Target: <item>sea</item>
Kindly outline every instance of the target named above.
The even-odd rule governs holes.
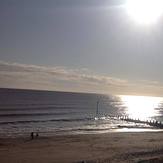
[[[120,117],[129,117],[133,119],[141,120],[146,121],[154,121],[163,122],[163,97],[140,96],[122,95],[117,95],[85,93],[60,92],[52,91],[22,90],[24,89],[10,89],[0,88],[0,137],[10,137],[29,136],[31,132],[37,132],[43,136],[48,136],[70,134],[97,134],[111,132],[135,132],[158,131],[162,130],[145,124],[141,124],[133,122],[128,122],[121,119]]]

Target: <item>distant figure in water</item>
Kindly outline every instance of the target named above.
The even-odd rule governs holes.
[[[34,132],[31,132],[31,140],[35,139],[34,138]]]

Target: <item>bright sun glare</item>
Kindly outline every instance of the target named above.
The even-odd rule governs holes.
[[[138,96],[121,96],[121,98],[124,104],[127,108],[127,110],[126,111],[129,116],[136,118],[144,119],[148,119],[150,117],[158,114],[156,110],[154,109],[158,107],[159,107],[160,102],[163,100],[163,98],[159,97],[154,97]]]
[[[157,22],[157,21],[163,13],[163,0],[126,0],[126,8],[128,13],[131,17],[132,18],[137,22],[141,24],[151,24]]]

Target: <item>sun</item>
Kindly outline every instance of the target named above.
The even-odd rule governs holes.
[[[141,24],[152,24],[158,21],[158,20],[163,13],[163,0],[126,0],[126,6],[125,4],[128,13],[130,17],[138,23]]]

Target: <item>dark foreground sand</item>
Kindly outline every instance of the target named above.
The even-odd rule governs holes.
[[[81,163],[82,161],[86,163],[93,163],[97,162],[101,163],[130,163],[134,162],[141,163],[163,163],[163,133],[159,132],[160,133],[151,133],[112,133],[92,135],[78,135],[64,136],[44,137],[40,137],[34,140],[28,140],[30,138],[0,139],[0,163],[62,163],[66,163],[70,162],[75,163]]]

